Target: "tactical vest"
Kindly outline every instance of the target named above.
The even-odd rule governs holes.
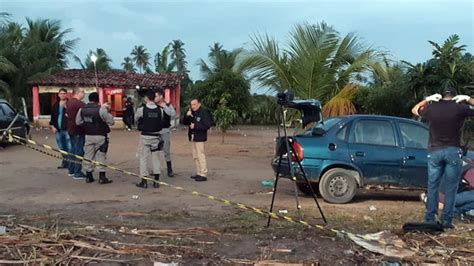
[[[81,115],[84,122],[83,126],[84,126],[85,135],[95,135],[106,136],[110,131],[109,126],[104,122],[100,116],[100,106],[96,103],[87,103],[81,110]]]
[[[162,123],[162,113],[163,113],[162,109],[158,107],[153,109],[149,108],[145,105],[143,108],[143,117],[139,119],[138,124],[138,130],[142,132],[142,135],[153,135],[160,131],[163,128]]]

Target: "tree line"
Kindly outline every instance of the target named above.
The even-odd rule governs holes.
[[[363,42],[355,33],[341,34],[332,25],[322,22],[317,24],[305,23],[295,25],[288,35],[287,42],[282,42],[266,34],[257,34],[251,37],[251,46],[246,48],[224,49],[222,44],[216,43],[210,46],[207,56],[197,62],[202,78],[194,81],[190,79],[184,44],[181,40],[174,40],[152,56],[147,48],[142,45],[136,45],[128,56],[124,57],[121,66],[123,71],[143,73],[179,73],[183,75],[182,87],[183,113],[190,98],[198,97],[215,114],[217,122],[224,131],[233,123],[264,124],[277,124],[275,93],[291,88],[300,99],[315,98],[321,100],[325,117],[358,113],[390,115],[411,118],[410,107],[425,96],[439,91],[448,86],[454,86],[461,93],[472,95],[474,91],[474,57],[466,49],[458,35],[449,35],[443,43],[428,41],[432,47],[432,57],[425,62],[415,63],[394,60],[388,52],[375,49]],[[47,76],[69,66],[68,58],[72,58],[85,70],[94,70],[94,64],[91,60],[92,54],[97,57],[95,64],[97,70],[110,70],[112,61],[103,48],[91,49],[83,60],[73,54],[79,39],[70,38],[71,29],[64,29],[58,20],[34,20],[26,18],[26,25],[11,21],[8,14],[0,12],[0,97],[9,99],[15,103],[21,97],[32,98],[26,81]],[[251,83],[267,90],[266,95],[251,95]]]

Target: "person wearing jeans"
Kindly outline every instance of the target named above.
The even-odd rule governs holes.
[[[462,165],[461,135],[466,117],[474,116],[474,100],[470,96],[462,95],[457,95],[455,88],[449,87],[443,91],[443,95],[435,94],[428,97],[413,107],[412,113],[422,117],[428,121],[429,125],[428,162],[428,169],[427,200],[425,218],[425,223],[436,223],[435,217],[438,212],[438,205],[440,186],[441,181],[444,177],[445,206],[441,222],[444,228],[454,228],[452,223],[455,201],[455,197],[458,187]]]
[[[456,196],[455,195],[454,215],[456,216],[465,215],[474,216],[474,215],[470,214],[474,211],[474,168],[466,170],[463,177],[459,184]],[[440,209],[444,209],[445,199],[444,189],[446,180],[440,184],[439,202],[438,207]],[[425,193],[421,193],[420,197],[424,204],[427,204],[427,197]]]
[[[83,127],[76,124],[76,118],[77,114],[82,107],[84,107],[84,103],[82,101],[85,95],[84,89],[80,88],[74,88],[73,93],[73,97],[68,102],[66,107],[67,123],[67,130],[69,134],[70,138],[71,146],[71,153],[80,156],[84,156],[84,150],[85,138],[84,131]],[[86,175],[82,171],[82,167],[81,160],[77,159],[72,156],[72,158],[76,163],[69,163],[69,176],[71,176],[75,179],[85,179]]]
[[[61,88],[58,93],[58,98],[52,109],[50,124],[52,130],[55,135],[57,145],[59,149],[70,153],[71,147],[69,135],[67,131],[67,123],[65,111],[67,102],[67,91],[63,88]],[[63,159],[61,164],[58,169],[68,168],[69,165],[67,159],[71,159],[68,155],[63,155]]]
[[[460,148],[456,147],[447,147],[429,152],[428,157],[428,189],[425,221],[429,223],[435,223],[435,217],[438,213],[439,191],[441,180],[444,174],[445,190],[444,192],[445,196],[445,206],[442,219],[443,226],[451,226],[455,202],[455,198],[459,183],[462,166],[462,152]]]

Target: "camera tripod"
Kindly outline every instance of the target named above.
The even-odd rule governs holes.
[[[280,176],[285,153],[287,155],[286,162],[288,166],[290,177],[294,183],[295,187],[295,197],[297,208],[299,215],[300,215],[301,206],[299,202],[298,191],[296,180],[295,170],[293,167],[292,161],[296,161],[300,171],[306,184],[309,188],[312,196],[318,209],[325,224],[327,224],[327,221],[317,199],[316,195],[310,182],[299,159],[294,147],[293,139],[288,137],[287,129],[286,124],[286,115],[287,109],[280,105],[280,118],[279,120],[283,123],[278,125],[278,136],[276,146],[276,156],[279,156],[278,165],[274,183],[272,199],[270,208],[269,212],[272,213],[276,196],[279,178],[284,178]],[[268,215],[267,227],[271,226],[270,225],[272,215]],[[283,136],[281,136],[281,126],[283,130]]]

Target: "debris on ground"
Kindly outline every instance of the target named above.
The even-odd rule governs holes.
[[[378,233],[362,235],[347,233],[348,237],[358,245],[370,251],[390,257],[401,258],[401,259],[411,257],[415,255],[415,253],[409,249],[405,243],[399,237],[388,231],[383,231]]]
[[[264,180],[265,181],[261,181],[261,185],[267,187],[271,187],[273,186],[273,182],[272,181],[268,181]]]
[[[43,228],[15,223],[11,221],[0,220],[1,224],[8,224],[9,235],[0,235],[0,264],[87,264],[92,262],[105,263],[136,263],[142,261],[159,261],[165,263],[185,262],[185,258],[213,257],[213,254],[206,254],[201,245],[212,242],[197,240],[204,235],[207,239],[221,235],[217,232],[209,229],[197,228],[171,230],[143,229],[130,229],[123,227],[118,230],[92,225],[71,229],[61,229],[57,224]],[[144,240],[148,240],[148,243],[136,243],[124,241],[110,240],[103,236],[118,234],[125,236],[130,235],[140,236]],[[168,238],[182,239],[184,244],[180,245],[168,243],[163,243],[162,239]],[[159,238],[161,243],[150,243],[149,238]],[[218,258],[214,260],[228,263],[233,261]]]

